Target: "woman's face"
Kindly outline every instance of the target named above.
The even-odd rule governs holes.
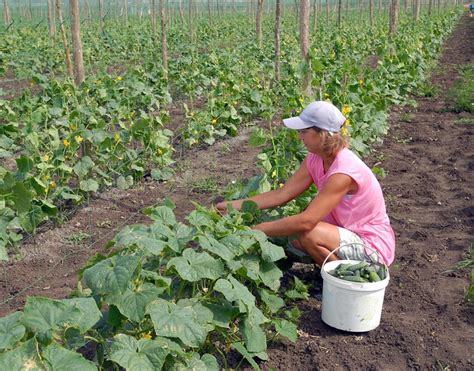
[[[317,154],[321,154],[322,135],[319,131],[315,130],[312,128],[306,128],[308,129],[303,129],[298,131],[301,140],[308,150],[309,152]]]

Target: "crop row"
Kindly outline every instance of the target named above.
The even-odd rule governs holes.
[[[45,75],[35,74],[33,80],[43,88],[39,95],[27,93],[12,101],[0,101],[0,111],[3,122],[0,131],[0,156],[8,161],[0,169],[3,180],[0,184],[1,205],[0,256],[7,259],[7,247],[20,239],[22,231],[33,232],[40,223],[57,215],[59,209],[82,200],[105,186],[128,187],[150,170],[155,179],[162,180],[171,177],[172,149],[169,139],[177,134],[165,127],[169,119],[170,89],[192,101],[202,96],[206,102],[203,108],[187,108],[186,126],[179,132],[185,144],[214,143],[216,136],[235,135],[241,123],[251,123],[257,118],[270,120],[277,114],[289,114],[302,108],[306,100],[300,95],[299,84],[301,68],[298,55],[296,33],[287,33],[283,39],[285,48],[283,77],[277,84],[272,77],[271,42],[258,49],[253,41],[248,40],[232,50],[216,48],[207,54],[198,53],[197,49],[184,50],[176,62],[170,64],[169,80],[165,78],[159,62],[146,61],[117,76],[98,74],[89,77],[80,88],[65,80],[48,79]],[[378,139],[386,130],[386,110],[390,104],[402,102],[420,86],[433,58],[437,55],[444,35],[448,32],[456,14],[450,13],[418,23],[414,29],[408,21],[394,39],[385,35],[384,26],[371,28],[371,34],[347,29],[333,30],[322,35],[312,49],[313,81],[316,98],[330,100],[344,108],[349,120],[344,129],[351,138],[352,148],[361,154],[367,151],[368,144]],[[276,156],[268,156],[269,168],[273,178],[285,179],[284,169],[292,169]],[[377,63],[371,67],[367,61],[373,56]]]

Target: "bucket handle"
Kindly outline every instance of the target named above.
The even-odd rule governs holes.
[[[339,246],[330,252],[327,256],[323,262],[321,266],[321,270],[323,270],[323,268],[330,256],[331,256],[337,252],[337,251],[343,247],[353,245],[360,245],[365,248],[372,250],[372,253],[368,256],[370,256],[374,253],[376,254],[378,259],[382,261],[385,267],[386,265],[381,256],[380,252],[379,252],[375,249],[362,243],[356,242],[352,242],[354,243],[347,243]]]

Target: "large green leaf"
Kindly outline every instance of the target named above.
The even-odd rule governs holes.
[[[109,359],[127,370],[154,371],[162,369],[168,351],[161,346],[160,343],[153,340],[144,339],[136,340],[134,337],[123,334],[118,334],[113,339],[111,347]]]
[[[213,226],[214,222],[210,216],[202,211],[195,210],[191,212],[187,218],[190,224],[196,227],[208,227]]]
[[[88,287],[92,290],[94,295],[116,295],[124,293],[133,279],[134,275],[139,263],[139,258],[136,256],[125,255],[127,256],[118,256],[116,255],[108,259],[104,260],[85,270],[83,274],[83,277]]]
[[[297,326],[293,323],[287,320],[283,319],[279,319],[274,321],[276,331],[281,335],[285,337],[292,342],[295,343],[297,340],[298,335],[297,334]]]
[[[60,301],[41,297],[28,297],[23,313],[20,319],[21,323],[30,331],[34,333],[45,333],[66,327],[74,327],[78,329],[83,333],[90,329],[100,319],[101,314],[93,298],[81,298],[65,299]]]
[[[22,312],[16,312],[0,319],[0,350],[10,349],[14,347],[18,341],[22,339],[25,333],[25,327],[21,324],[19,320],[21,316]]]
[[[251,307],[255,306],[255,298],[253,294],[242,284],[229,274],[228,279],[220,279],[216,282],[214,286],[214,290],[222,293],[227,300],[231,302],[241,302],[247,306],[247,307]],[[242,307],[241,310],[242,313]]]
[[[174,226],[176,223],[176,218],[172,209],[166,206],[159,206],[154,208],[148,214],[153,221],[159,221],[165,224],[170,226]]]
[[[263,259],[270,262],[274,262],[286,257],[284,250],[281,246],[276,245],[268,241],[267,236],[263,232],[256,230],[252,230],[246,232],[253,237],[259,242],[262,253]]]
[[[266,261],[262,261],[260,265],[260,269],[259,276],[263,283],[268,287],[274,291],[278,291],[280,284],[280,280],[284,274],[282,272],[274,263]]]
[[[267,345],[267,341],[265,333],[259,324],[258,324],[247,317],[239,324],[240,329],[242,333],[246,347],[249,352],[255,353],[265,351]]]
[[[203,249],[213,253],[220,257],[225,261],[231,261],[235,255],[233,251],[232,246],[227,246],[221,243],[215,239],[209,236],[202,235],[198,237],[199,243]]]
[[[31,209],[32,196],[31,192],[27,189],[23,183],[16,183],[12,190],[13,195],[11,196],[15,206],[15,209],[19,212],[27,212]]]
[[[134,244],[139,247],[144,249],[151,254],[155,255],[159,255],[162,251],[166,245],[164,241],[158,239],[155,235],[151,233],[150,227],[145,225],[134,225],[130,226],[127,226],[118,233],[114,239],[117,246],[126,246]]]
[[[0,370],[17,370],[40,371],[46,370],[41,361],[38,354],[37,349],[38,345],[35,338],[34,338],[24,343],[19,347],[12,350],[4,353],[0,353]]]
[[[96,366],[93,362],[86,360],[81,354],[66,349],[57,344],[53,343],[44,349],[43,354],[44,359],[45,363],[49,366],[48,369],[56,371],[70,371],[74,370],[89,371],[97,370]]]
[[[109,303],[115,304],[122,314],[131,320],[138,322],[144,319],[146,305],[155,299],[167,289],[163,287],[158,289],[155,285],[148,283],[144,283],[133,290],[127,289],[124,293],[110,297]]]
[[[89,156],[84,156],[77,162],[73,169],[76,175],[80,177],[80,178],[84,178],[94,166],[94,162],[92,160]]]
[[[187,360],[186,365],[182,364],[176,365],[176,371],[186,371],[190,370],[195,371],[217,371],[220,369],[217,360],[213,355],[209,354],[205,354],[200,357],[198,353],[194,353],[191,358],[192,359]]]
[[[260,289],[259,292],[260,296],[262,300],[266,305],[270,311],[272,313],[276,313],[282,308],[286,305],[283,299],[277,295],[274,294],[264,289]]]
[[[30,331],[34,333],[45,333],[56,330],[69,324],[70,319],[80,315],[80,310],[60,301],[42,297],[28,297],[21,319],[22,324]]]
[[[18,171],[22,173],[27,173],[33,169],[34,163],[32,159],[23,155],[16,160],[17,166]]]
[[[174,267],[182,279],[192,282],[196,282],[204,278],[217,279],[223,275],[225,271],[224,266],[222,262],[213,258],[206,252],[199,253],[190,248],[184,250],[182,256],[173,258],[168,262],[167,267]]]
[[[208,325],[198,322],[198,316],[191,306],[182,307],[162,299],[157,299],[147,306],[146,311],[151,317],[157,335],[167,337],[178,338],[186,345],[193,347],[198,347],[202,345],[206,338],[208,331]]]
[[[97,181],[93,179],[86,179],[88,180],[84,180],[80,181],[80,189],[86,192],[95,192],[99,189],[99,185]]]
[[[96,302],[93,298],[89,297],[85,297],[79,298],[64,299],[60,301],[64,303],[72,308],[78,308],[81,312],[76,312],[77,314],[74,318],[69,324],[80,330],[81,333],[84,333],[91,328],[101,319],[102,315],[98,307]]]
[[[225,301],[221,304],[213,304],[203,303],[202,305],[208,309],[212,312],[212,317],[211,321],[214,325],[225,328],[229,328],[229,323],[237,316],[239,312],[237,307],[232,306],[227,302]]]

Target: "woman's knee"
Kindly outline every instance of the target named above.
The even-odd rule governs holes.
[[[305,232],[300,234],[298,239],[302,246],[322,246],[327,248],[332,249],[338,246],[339,242],[339,232],[336,226],[326,223],[320,221],[311,231]]]

